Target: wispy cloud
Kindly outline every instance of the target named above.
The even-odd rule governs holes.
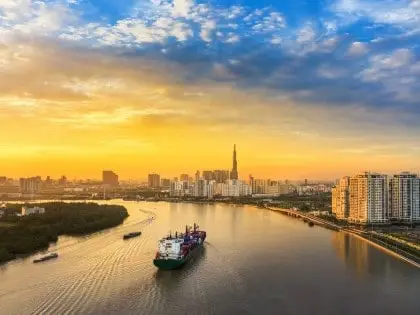
[[[405,139],[408,135],[418,133],[420,86],[419,23],[420,1],[331,0],[328,6],[320,5],[318,12],[294,11],[281,0],[269,7],[246,1],[233,5],[224,1],[166,0],[147,0],[115,3],[118,13],[98,2],[63,0],[2,0],[0,4],[0,120],[1,128],[19,130],[16,118],[35,128],[38,139],[54,135],[60,137],[88,135],[97,140],[101,132],[122,140],[114,147],[136,147],[134,136],[151,143],[172,137],[171,144],[192,134],[209,139],[210,134],[265,138],[274,141],[281,139],[293,148],[293,140],[316,151],[312,143],[314,138],[325,146],[347,147],[354,152],[368,146],[369,141],[387,142],[393,134]],[[397,149],[388,147],[383,151],[371,154],[390,154]],[[415,140],[411,139],[400,149],[408,150]],[[22,141],[24,137],[17,132],[12,135]],[[34,127],[34,117],[43,124]]]

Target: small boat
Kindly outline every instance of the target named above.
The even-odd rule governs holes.
[[[130,232],[132,233],[125,234],[123,237],[124,241],[126,239],[128,239],[142,235],[141,234],[141,232]]]
[[[311,221],[309,221],[308,225],[311,227],[315,226],[313,225],[315,224]]]
[[[56,253],[52,253],[50,254],[34,260],[33,263],[37,263],[45,261],[52,259],[54,259],[58,258],[58,254]]]

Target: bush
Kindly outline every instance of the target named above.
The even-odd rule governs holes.
[[[45,214],[39,215],[32,215],[23,217],[7,216],[1,220],[14,223],[12,226],[0,228],[0,262],[4,262],[13,259],[18,255],[30,254],[38,250],[48,247],[51,242],[57,241],[59,235],[81,235],[90,233],[116,226],[122,223],[128,215],[127,211],[124,207],[115,205],[100,205],[93,203],[62,203],[55,202],[51,203],[42,203],[36,205],[46,209]],[[20,209],[21,205],[9,205],[12,213]]]

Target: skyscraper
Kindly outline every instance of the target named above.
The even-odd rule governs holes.
[[[217,183],[223,183],[227,180],[229,179],[229,170],[214,170],[213,173],[214,177],[214,181],[215,179]]]
[[[236,144],[234,145],[233,158],[233,165],[232,170],[230,175],[230,179],[236,179],[237,181],[238,177],[237,163],[236,148]]]
[[[35,177],[27,178],[20,178],[20,188],[22,193],[36,193],[40,191],[41,190],[42,182],[40,175]]]
[[[119,185],[118,175],[112,171],[108,171],[104,170],[103,173],[102,177],[102,181],[104,185],[117,186]]]
[[[214,179],[214,175],[213,171],[203,171],[203,178],[208,181],[214,180],[215,178]]]
[[[160,182],[160,175],[158,174],[149,174],[148,177],[148,187],[151,188],[159,188],[161,183]]]

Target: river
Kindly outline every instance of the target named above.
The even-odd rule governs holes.
[[[59,259],[37,264],[31,263],[34,256],[24,260],[17,260],[0,267],[0,314],[145,314],[149,315],[182,314],[283,314],[359,314],[418,314],[420,307],[420,270],[385,253],[362,240],[341,232],[331,231],[318,226],[310,227],[301,221],[273,212],[249,206],[212,205],[108,201],[100,203],[122,204],[128,209],[130,216],[121,226],[82,238],[62,237],[50,249],[59,251]],[[196,222],[208,233],[205,250],[181,270],[171,271],[158,271],[152,263],[158,239],[172,230],[184,230],[185,224]],[[142,230],[142,236],[124,241],[121,235],[134,230]]]

